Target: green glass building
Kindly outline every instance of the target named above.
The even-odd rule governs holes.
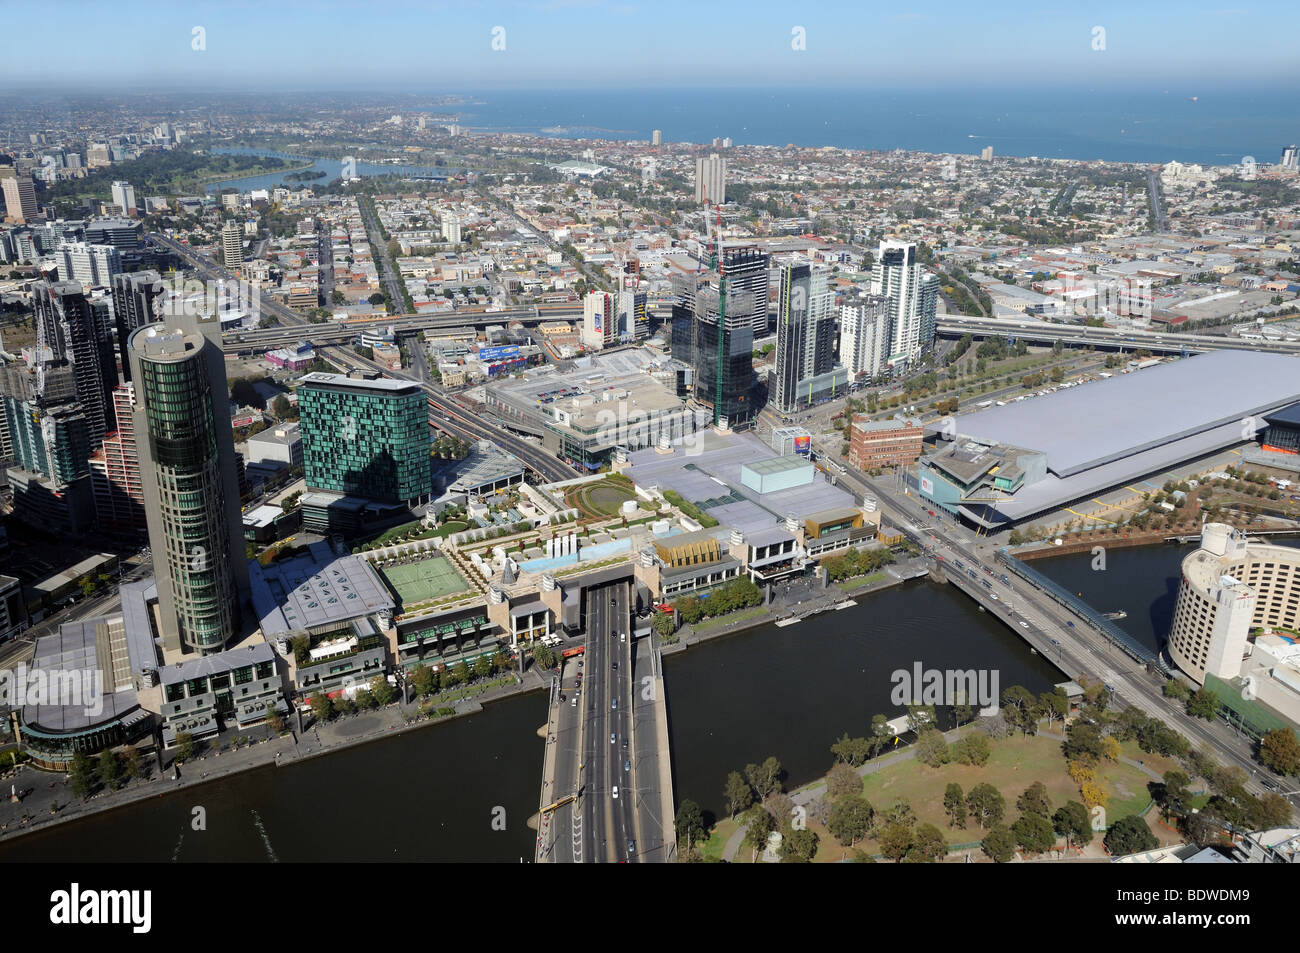
[[[244,556],[240,502],[229,416],[224,361],[219,343],[217,322],[183,317],[140,327],[127,338],[136,398],[134,417],[147,523],[156,576],[164,647],[209,654],[221,651],[240,634],[240,605],[248,590],[247,562]]]
[[[338,374],[312,373],[303,377],[298,393],[305,477],[309,489],[394,504],[413,504],[430,495],[432,482],[428,404],[423,390],[417,383],[380,378],[356,378]]]

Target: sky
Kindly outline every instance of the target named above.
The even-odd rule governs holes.
[[[8,44],[0,68],[0,86],[63,84],[104,90],[152,85],[158,88],[257,88],[266,86],[430,92],[478,89],[762,85],[951,87],[1085,84],[1092,87],[1175,82],[1193,77],[1203,85],[1293,86],[1300,78],[1296,39],[1300,32],[1300,3],[1245,0],[1194,2],[983,2],[877,3],[680,0],[548,0],[504,2],[232,0],[180,4],[51,0],[32,24],[41,41]]]

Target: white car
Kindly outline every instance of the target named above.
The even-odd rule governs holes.
[[[1028,624],[1024,621],[1020,621],[1019,624],[1022,628],[1028,629],[1029,628]]]
[[[619,790],[617,786],[612,787],[612,799],[618,799],[619,795]]]

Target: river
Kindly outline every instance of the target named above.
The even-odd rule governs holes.
[[[536,732],[545,720],[546,695],[535,693],[494,704],[479,714],[402,734],[283,768],[263,768],[0,843],[0,861],[63,860],[87,861],[394,860],[515,862],[531,856],[535,835],[524,822],[536,809],[544,746]],[[903,714],[890,700],[893,673],[914,668],[995,670],[1002,689],[1018,683],[1039,693],[1063,678],[1053,666],[954,588],[921,580],[863,597],[855,608],[824,614],[785,628],[767,625],[695,646],[665,660],[676,801],[689,798],[721,817],[725,775],[772,755],[782,762],[788,789],[815,779],[833,761],[829,746],[842,734],[866,735],[874,713]],[[1170,621],[1182,557],[1194,547],[1173,545],[1108,551],[1105,570],[1094,570],[1089,552],[1035,562],[1035,566],[1103,610],[1128,612],[1118,624],[1148,645],[1157,646]],[[191,830],[191,810],[198,804],[207,810],[207,832]],[[505,808],[506,830],[495,830],[491,824],[495,807]]]

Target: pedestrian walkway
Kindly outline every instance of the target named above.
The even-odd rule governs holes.
[[[151,773],[114,791],[102,791],[85,800],[73,796],[68,775],[20,765],[18,771],[0,781],[0,842],[16,834],[154,797],[258,767],[281,767],[399,732],[426,726],[430,722],[420,717],[410,721],[417,701],[403,706],[397,704],[312,725],[298,739],[291,726],[281,735],[235,749],[216,750],[199,748],[202,753],[178,767],[179,777],[173,780],[173,762],[160,771],[153,757],[142,758]],[[544,687],[531,670],[518,683],[494,688],[456,703],[457,715],[481,711],[482,704]],[[20,802],[10,801],[9,792],[11,784],[20,795]],[[175,757],[173,752],[164,754],[164,758]]]

